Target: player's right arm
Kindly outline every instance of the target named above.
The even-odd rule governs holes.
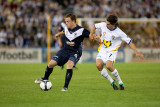
[[[63,31],[61,32],[57,32],[59,33],[55,34],[55,39],[57,40],[60,36],[65,34]]]
[[[96,29],[100,29],[105,26],[106,26],[106,23],[104,22],[100,22],[102,23],[96,23],[96,24],[92,26],[90,33],[90,35],[89,35],[92,41],[93,40],[99,40],[100,38],[100,36],[96,36],[94,33]]]
[[[94,33],[96,29],[96,27],[94,26],[92,26],[89,37],[91,40],[99,40],[100,38],[99,34],[97,37]]]
[[[96,29],[95,26],[92,26],[89,36],[90,39],[93,40],[94,40],[94,33]]]

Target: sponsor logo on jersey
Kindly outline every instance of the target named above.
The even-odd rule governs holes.
[[[72,46],[76,45],[75,44],[75,42],[66,41],[66,44]]]
[[[103,43],[104,46],[105,44],[106,48],[110,46],[111,46],[111,41],[108,41],[104,40]]]

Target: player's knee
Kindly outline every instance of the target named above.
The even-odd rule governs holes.
[[[57,62],[53,60],[51,60],[48,65],[49,68],[52,68],[57,65]]]
[[[97,62],[96,61],[96,66],[99,71],[102,71],[103,67],[103,65],[101,63]]]
[[[67,64],[67,69],[72,69],[73,67],[73,65],[71,64]]]
[[[111,65],[107,64],[106,63],[106,68],[111,71],[112,67]]]
[[[72,69],[74,65],[74,62],[72,61],[68,61],[67,64],[67,69]]]

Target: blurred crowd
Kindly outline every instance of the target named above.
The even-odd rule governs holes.
[[[40,47],[47,47],[47,16],[50,15],[51,17],[51,32],[52,38],[51,46],[55,48],[59,48],[57,41],[54,40],[54,34],[58,32],[58,28],[60,24],[63,20],[64,15],[67,13],[74,13],[77,17],[82,18],[105,18],[109,14],[113,12],[117,14],[119,18],[155,18],[160,19],[160,0],[0,0],[0,46],[1,48],[5,47],[14,48]],[[160,30],[157,28],[160,28],[160,23],[154,23],[126,24],[120,23],[120,28],[128,35],[133,38],[135,43],[137,47],[141,48],[150,47],[160,47]],[[97,44],[85,41],[85,48],[97,48]],[[86,29],[91,30],[89,26],[84,25]],[[126,44],[122,44],[122,48],[127,46]]]

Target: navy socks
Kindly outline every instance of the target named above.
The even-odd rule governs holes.
[[[53,69],[54,68],[49,68],[48,65],[45,71],[45,74],[43,79],[46,80],[48,80],[51,73],[52,73]]]
[[[64,88],[68,88],[68,86],[72,77],[73,71],[72,69],[67,69],[65,80]]]

